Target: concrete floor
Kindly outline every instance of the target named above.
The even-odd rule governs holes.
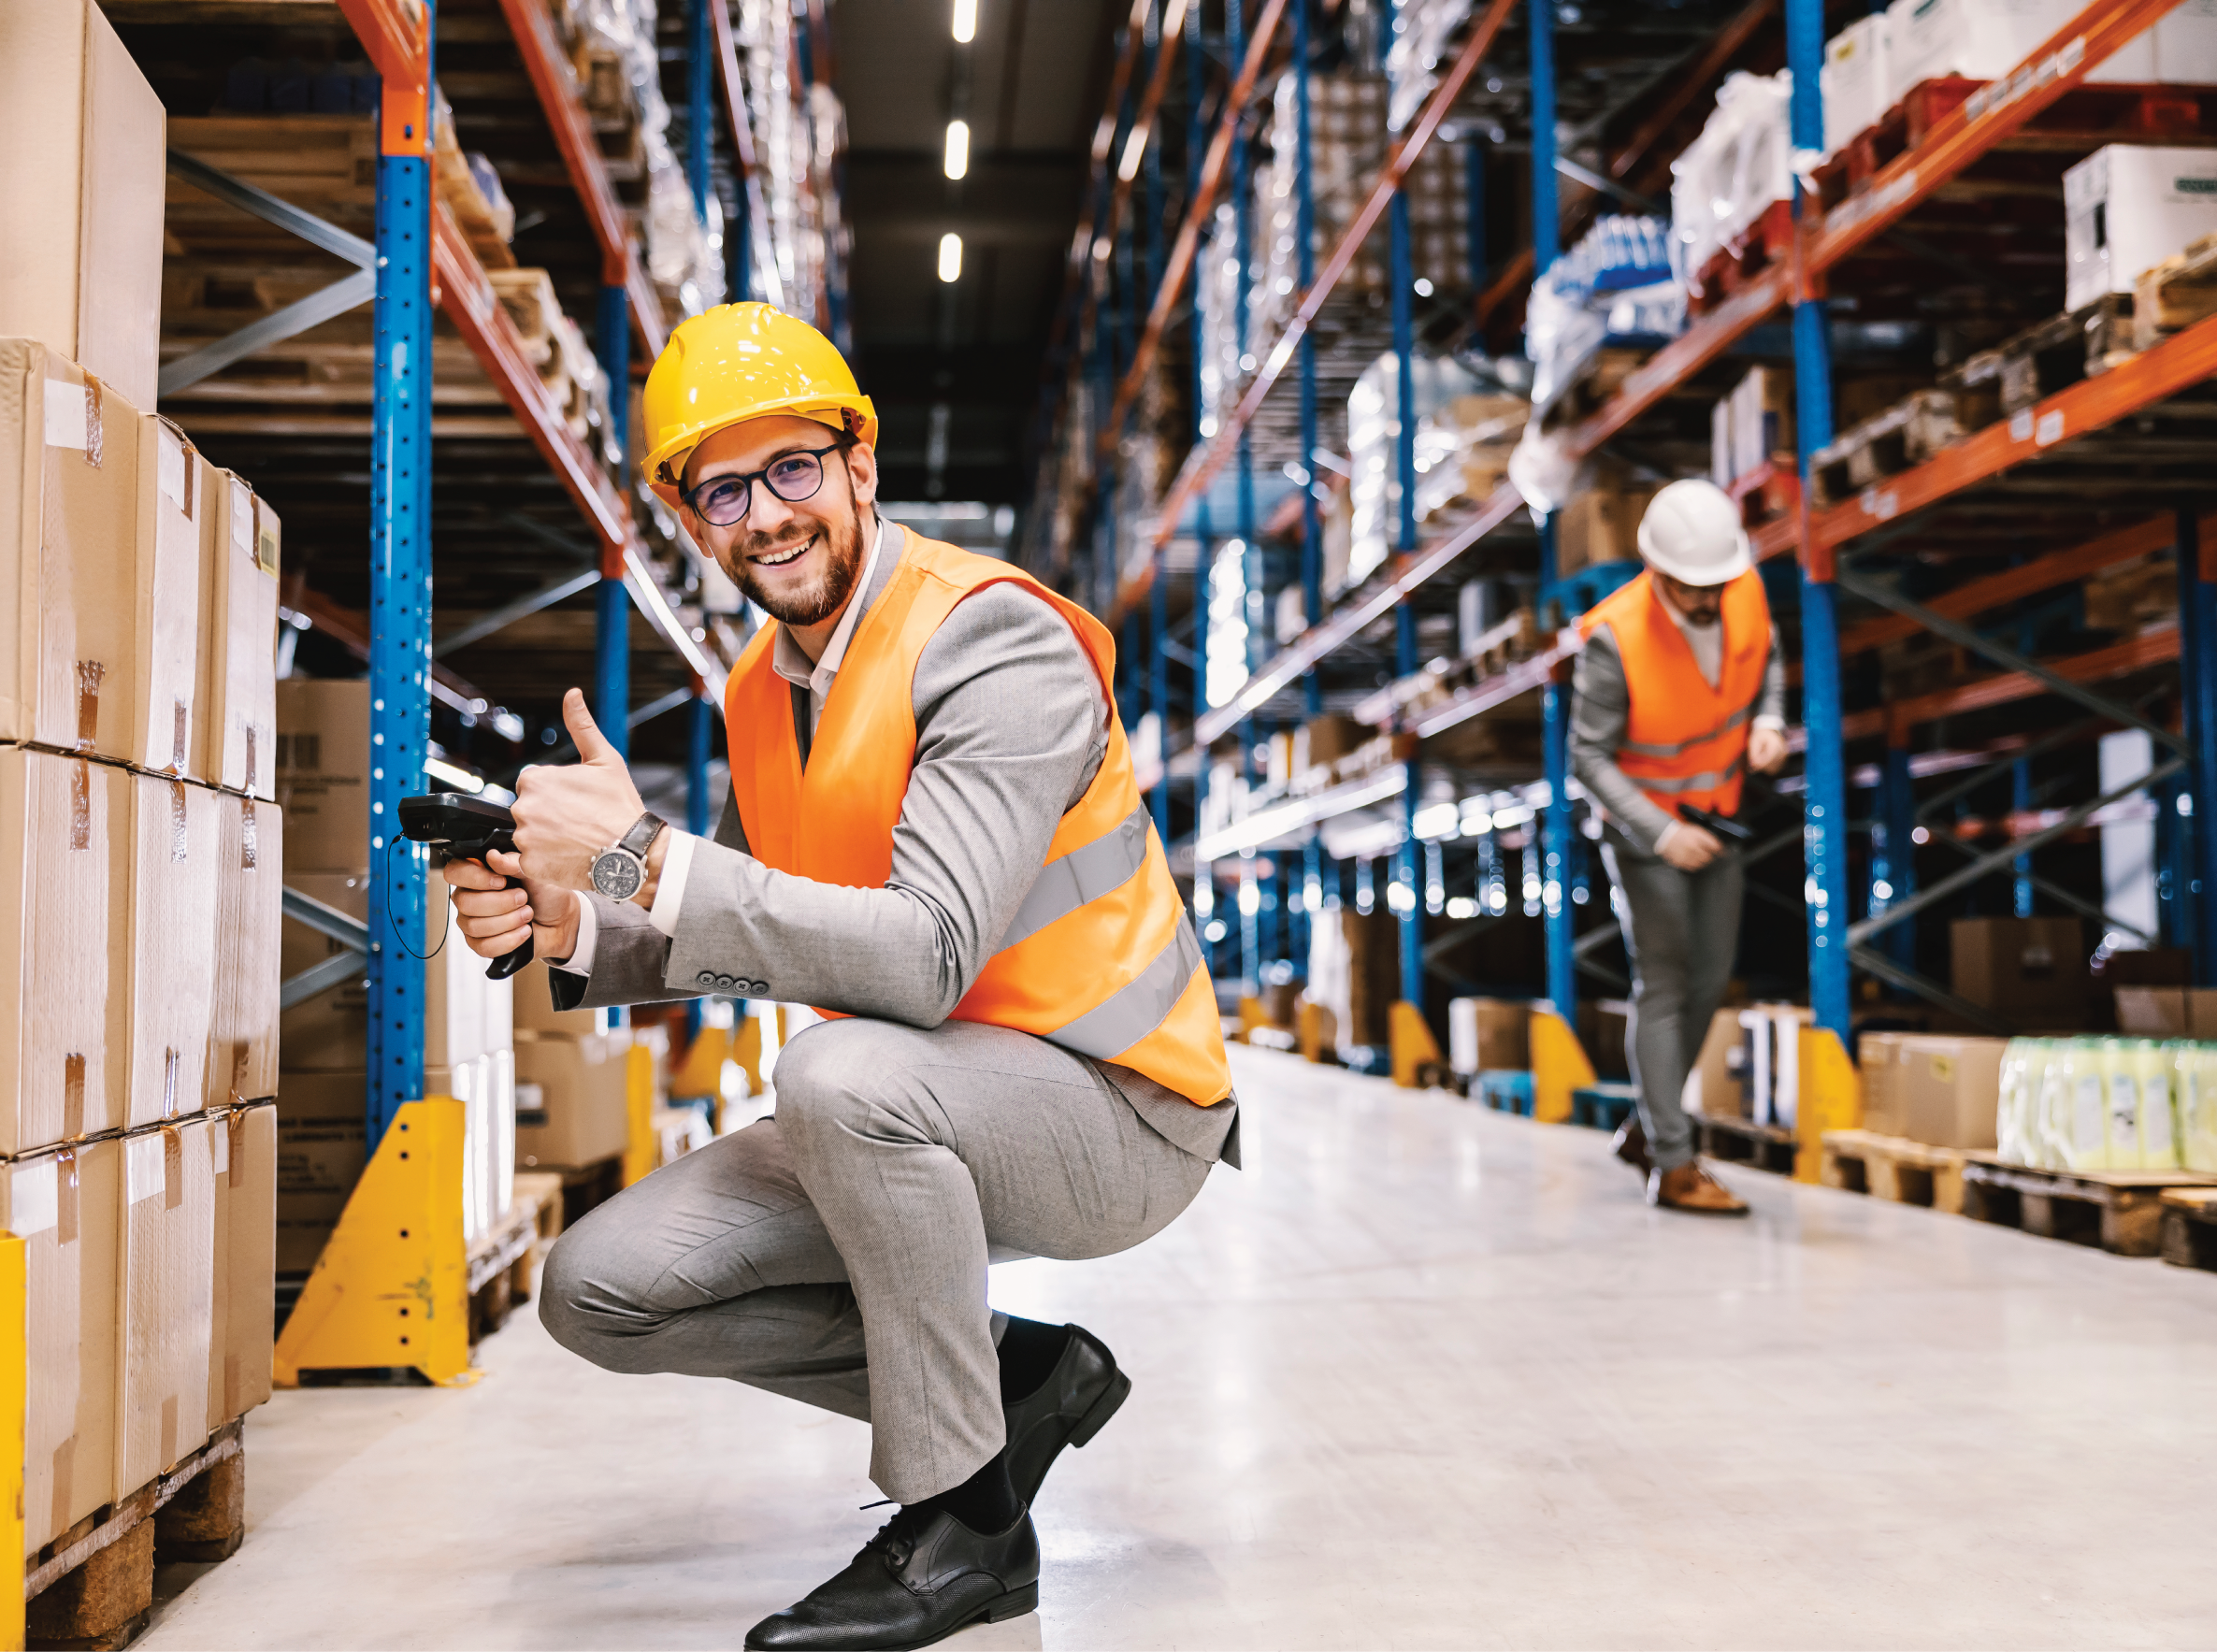
[[[1110,1341],[1138,1386],[1113,1427],[1057,1467],[1038,1514],[1047,1565],[1038,1616],[969,1631],[952,1645],[985,1647],[2208,1645],[2217,1642],[2217,1588],[2203,1491],[2217,1453],[2217,1278],[1739,1171],[1724,1172],[1757,1206],[1747,1224],[1651,1213],[1595,1132],[1550,1128],[1239,1050],[1248,1170],[1218,1172],[1188,1215],[1140,1251],[1089,1264],[1023,1263],[995,1270],[995,1303],[1028,1316],[1079,1319]],[[807,1591],[876,1528],[862,1426],[735,1386],[606,1374],[560,1352],[525,1314],[480,1350],[486,1380],[468,1391],[329,1390],[282,1394],[250,1421],[248,1544],[223,1566],[169,1572],[148,1648],[735,1647],[752,1621]]]

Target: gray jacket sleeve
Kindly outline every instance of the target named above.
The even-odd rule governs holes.
[[[1611,629],[1605,624],[1597,629],[1578,653],[1574,671],[1569,745],[1572,771],[1591,797],[1607,812],[1626,839],[1638,850],[1651,855],[1673,817],[1651,801],[1616,763],[1615,754],[1623,739],[1629,713],[1629,696],[1622,662]]]
[[[703,995],[698,987],[674,991],[663,984],[670,941],[652,923],[648,911],[633,901],[615,901],[588,890],[580,897],[594,905],[597,927],[594,965],[589,976],[581,976],[561,969],[547,971],[556,1010],[677,1001]],[[733,801],[727,797],[710,841],[742,853],[746,847],[743,827]]]
[[[664,1001],[713,992],[799,1002],[930,1027],[946,1018],[994,951],[1038,872],[1063,812],[1084,793],[1106,748],[1107,700],[1074,633],[1044,600],[1014,584],[995,584],[960,603],[921,653],[912,698],[918,733],[914,769],[894,835],[891,873],[884,889],[837,886],[772,870],[746,852],[742,826],[728,805],[714,840],[694,850],[674,939],[665,939],[638,906],[597,905],[603,927],[582,1005]]]
[[[1772,631],[1772,644],[1756,712],[1756,719],[1775,719],[1783,725],[1786,716],[1786,674],[1780,638],[1774,621]]]

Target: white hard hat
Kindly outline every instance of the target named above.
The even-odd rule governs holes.
[[[1651,500],[1639,525],[1636,544],[1648,566],[1691,586],[1716,586],[1735,579],[1753,566],[1751,549],[1737,503],[1712,481],[1703,479],[1684,479],[1668,483]]]

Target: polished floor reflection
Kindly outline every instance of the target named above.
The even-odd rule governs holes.
[[[1047,1564],[1039,1616],[965,1633],[958,1647],[2206,1646],[2217,1641],[2217,1589],[2203,1491],[2217,1453],[2217,1278],[1743,1171],[1722,1172],[1756,1207],[1743,1224],[1652,1213],[1602,1139],[1240,1050],[1246,1171],[1218,1171],[1192,1211],[1148,1246],[1104,1261],[997,1268],[996,1303],[1029,1316],[1079,1319],[1107,1338],[1138,1382],[1131,1401],[1089,1449],[1064,1457],[1037,1511]],[[249,1425],[249,1541],[223,1566],[168,1574],[150,1648],[732,1647],[754,1619],[807,1590],[876,1527],[861,1426],[734,1386],[605,1374],[565,1355],[524,1314],[480,1350],[487,1379],[469,1391],[329,1390],[281,1395]]]

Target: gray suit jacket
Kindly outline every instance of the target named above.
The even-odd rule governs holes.
[[[801,1003],[929,1028],[947,1018],[992,955],[1040,870],[1061,817],[1088,787],[1107,748],[1108,702],[1076,635],[1048,604],[1021,585],[1001,582],[963,600],[923,649],[912,684],[917,745],[885,888],[836,886],[774,870],[751,855],[737,807],[727,798],[712,839],[694,848],[674,937],[664,936],[641,907],[592,895],[598,935],[589,976],[550,970],[557,1008],[667,1002],[716,993]],[[1235,1105],[1202,1109],[1127,1068],[1099,1065],[1159,1133],[1211,1160],[1224,1154]],[[901,558],[884,553],[861,599],[868,613]],[[907,532],[889,525],[885,550],[908,550]],[[796,731],[805,730],[806,694],[795,694]]]

